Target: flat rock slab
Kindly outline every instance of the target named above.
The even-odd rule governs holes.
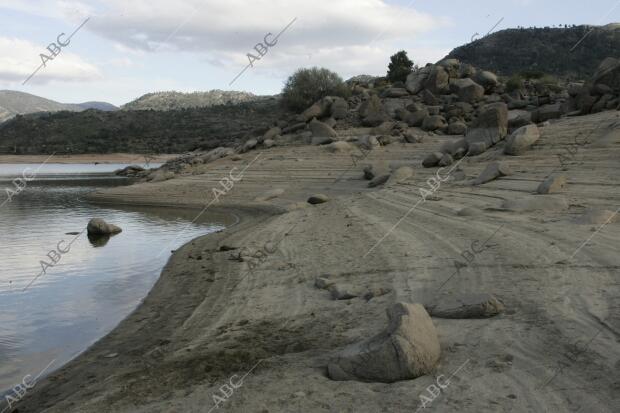
[[[443,298],[431,304],[425,305],[426,309],[432,317],[453,319],[488,318],[498,315],[504,310],[504,306],[497,298],[490,294],[463,294],[456,296]]]
[[[430,317],[421,304],[396,303],[387,309],[389,321],[388,327],[382,332],[375,336],[347,347],[332,361],[328,365],[328,373],[330,378],[334,380],[352,380],[368,382],[379,382],[390,383],[402,380],[407,380],[431,373],[438,363],[440,356],[440,346],[436,330]]]

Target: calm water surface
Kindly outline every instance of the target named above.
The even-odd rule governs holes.
[[[0,204],[5,203],[0,209],[0,392],[20,383],[25,375],[35,376],[49,365],[48,372],[67,362],[111,330],[141,302],[156,281],[171,252],[191,239],[224,228],[228,219],[213,217],[193,222],[198,211],[177,209],[99,206],[83,201],[83,195],[98,188],[128,184],[127,180],[111,176],[109,172],[127,165],[70,165],[46,164],[38,171],[35,180],[27,183],[27,188],[8,203],[5,188],[12,187],[11,176],[20,175],[26,167],[36,170],[40,165],[0,165]],[[123,228],[123,232],[106,240],[90,240],[85,232],[78,236],[66,233],[82,231],[92,217],[100,217]],[[59,241],[65,241],[61,246],[64,250],[73,239],[70,250],[42,274],[42,261],[53,263],[47,254],[58,246]],[[0,411],[4,408],[5,401],[0,400]]]

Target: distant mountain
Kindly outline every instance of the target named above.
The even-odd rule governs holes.
[[[522,28],[502,30],[455,49],[447,56],[502,75],[508,76],[526,71],[542,72],[566,78],[581,79],[589,78],[595,71],[600,62],[607,57],[620,57],[620,24],[610,24],[605,26],[577,26],[561,28]]]
[[[113,111],[120,110],[120,108],[112,104],[105,102],[90,101],[90,102],[81,103],[79,104],[75,104],[75,106],[78,106],[84,110],[93,109],[103,111]]]
[[[18,91],[4,90],[0,90],[0,123],[4,122],[18,115],[22,115],[34,113],[67,111],[76,112],[82,111],[88,109],[95,109],[103,111],[110,111],[117,110],[120,108],[105,102],[89,102],[78,104],[67,104],[61,103],[34,95]]]
[[[146,94],[133,101],[122,106],[122,110],[157,110],[161,111],[194,108],[210,107],[218,105],[235,104],[263,100],[270,97],[262,96],[258,96],[251,93],[234,91],[211,90],[206,92],[201,92],[185,93],[173,91],[152,93]]]
[[[19,114],[26,114],[40,112],[75,111],[79,111],[83,109],[74,105],[68,104],[64,104],[23,92],[7,90],[0,90],[0,122],[3,122]]]

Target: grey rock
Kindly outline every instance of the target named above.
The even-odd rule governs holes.
[[[446,127],[446,123],[445,119],[441,116],[437,115],[428,115],[424,120],[422,124],[422,129],[429,131],[436,131],[434,130],[442,129]]]
[[[363,102],[359,109],[359,113],[362,119],[363,126],[369,126],[373,127],[379,125],[385,121],[390,120],[388,115],[385,110],[379,97],[375,95],[371,95],[370,98]]]
[[[458,121],[449,124],[448,129],[448,134],[453,135],[465,135],[467,131],[467,126],[464,122]]]
[[[332,128],[326,124],[315,119],[313,119],[309,124],[310,131],[314,137],[329,137],[334,138],[338,136],[337,132]]]
[[[437,166],[441,159],[443,158],[444,154],[441,152],[435,152],[430,154],[425,157],[422,163],[423,167],[428,168],[434,167]]]
[[[510,168],[507,163],[501,162],[493,162],[487,166],[479,176],[479,177],[474,180],[474,185],[480,185],[494,180],[500,177],[512,175],[512,172]]]
[[[313,205],[315,205],[325,203],[329,201],[329,197],[323,194],[316,194],[308,198],[307,202]]]
[[[341,97],[334,97],[334,99],[330,109],[330,116],[337,120],[346,118],[349,109],[349,105],[345,99]]]
[[[383,175],[379,175],[374,178],[368,183],[368,187],[373,188],[382,185],[386,183],[390,177],[390,174],[385,174]]]
[[[337,284],[333,284],[328,287],[328,289],[331,295],[332,299],[337,300],[347,300],[352,299],[357,297],[358,295],[350,290],[350,287]]]
[[[529,124],[518,129],[507,138],[505,147],[504,148],[504,153],[508,155],[520,155],[526,152],[529,148],[532,145],[540,139],[540,132],[537,126],[533,124]]]
[[[105,235],[109,235],[116,234],[122,232],[121,228],[117,226],[112,224],[108,224],[107,222],[102,219],[98,218],[93,218],[88,222],[87,227],[87,234],[97,236]]]
[[[375,336],[345,348],[337,357],[328,364],[328,373],[330,378],[334,380],[352,380],[390,383],[403,380],[409,380],[431,373],[438,363],[440,356],[440,347],[436,330],[428,314],[422,305],[416,304],[396,303],[387,309],[389,324],[385,330]]]
[[[490,294],[462,294],[448,298],[442,298],[431,304],[425,305],[426,309],[432,317],[451,319],[489,318],[500,314],[504,309],[504,305],[494,296]]]
[[[484,97],[485,90],[484,87],[478,84],[468,77],[463,79],[456,79],[450,83],[450,89],[458,96],[459,100],[465,102],[470,103],[474,103],[480,100]]]
[[[452,165],[454,161],[453,157],[449,154],[445,153],[447,154],[444,154],[438,163],[437,166],[443,167],[447,166]]]
[[[505,103],[493,103],[483,107],[477,119],[469,129],[466,138],[470,144],[476,142],[484,142],[488,148],[499,142],[506,137],[508,129],[508,120],[507,122],[508,112],[507,107]]]
[[[552,175],[546,179],[541,183],[537,189],[537,194],[551,194],[561,192],[565,185],[566,185],[567,181],[566,177],[563,175]]]

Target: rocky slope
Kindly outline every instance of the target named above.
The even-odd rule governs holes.
[[[532,71],[579,79],[589,77],[603,59],[610,56],[620,56],[620,29],[616,23],[601,27],[579,26],[567,28],[528,28],[510,29],[499,31],[453,50],[448,56],[479,67],[507,76],[528,71]]]

